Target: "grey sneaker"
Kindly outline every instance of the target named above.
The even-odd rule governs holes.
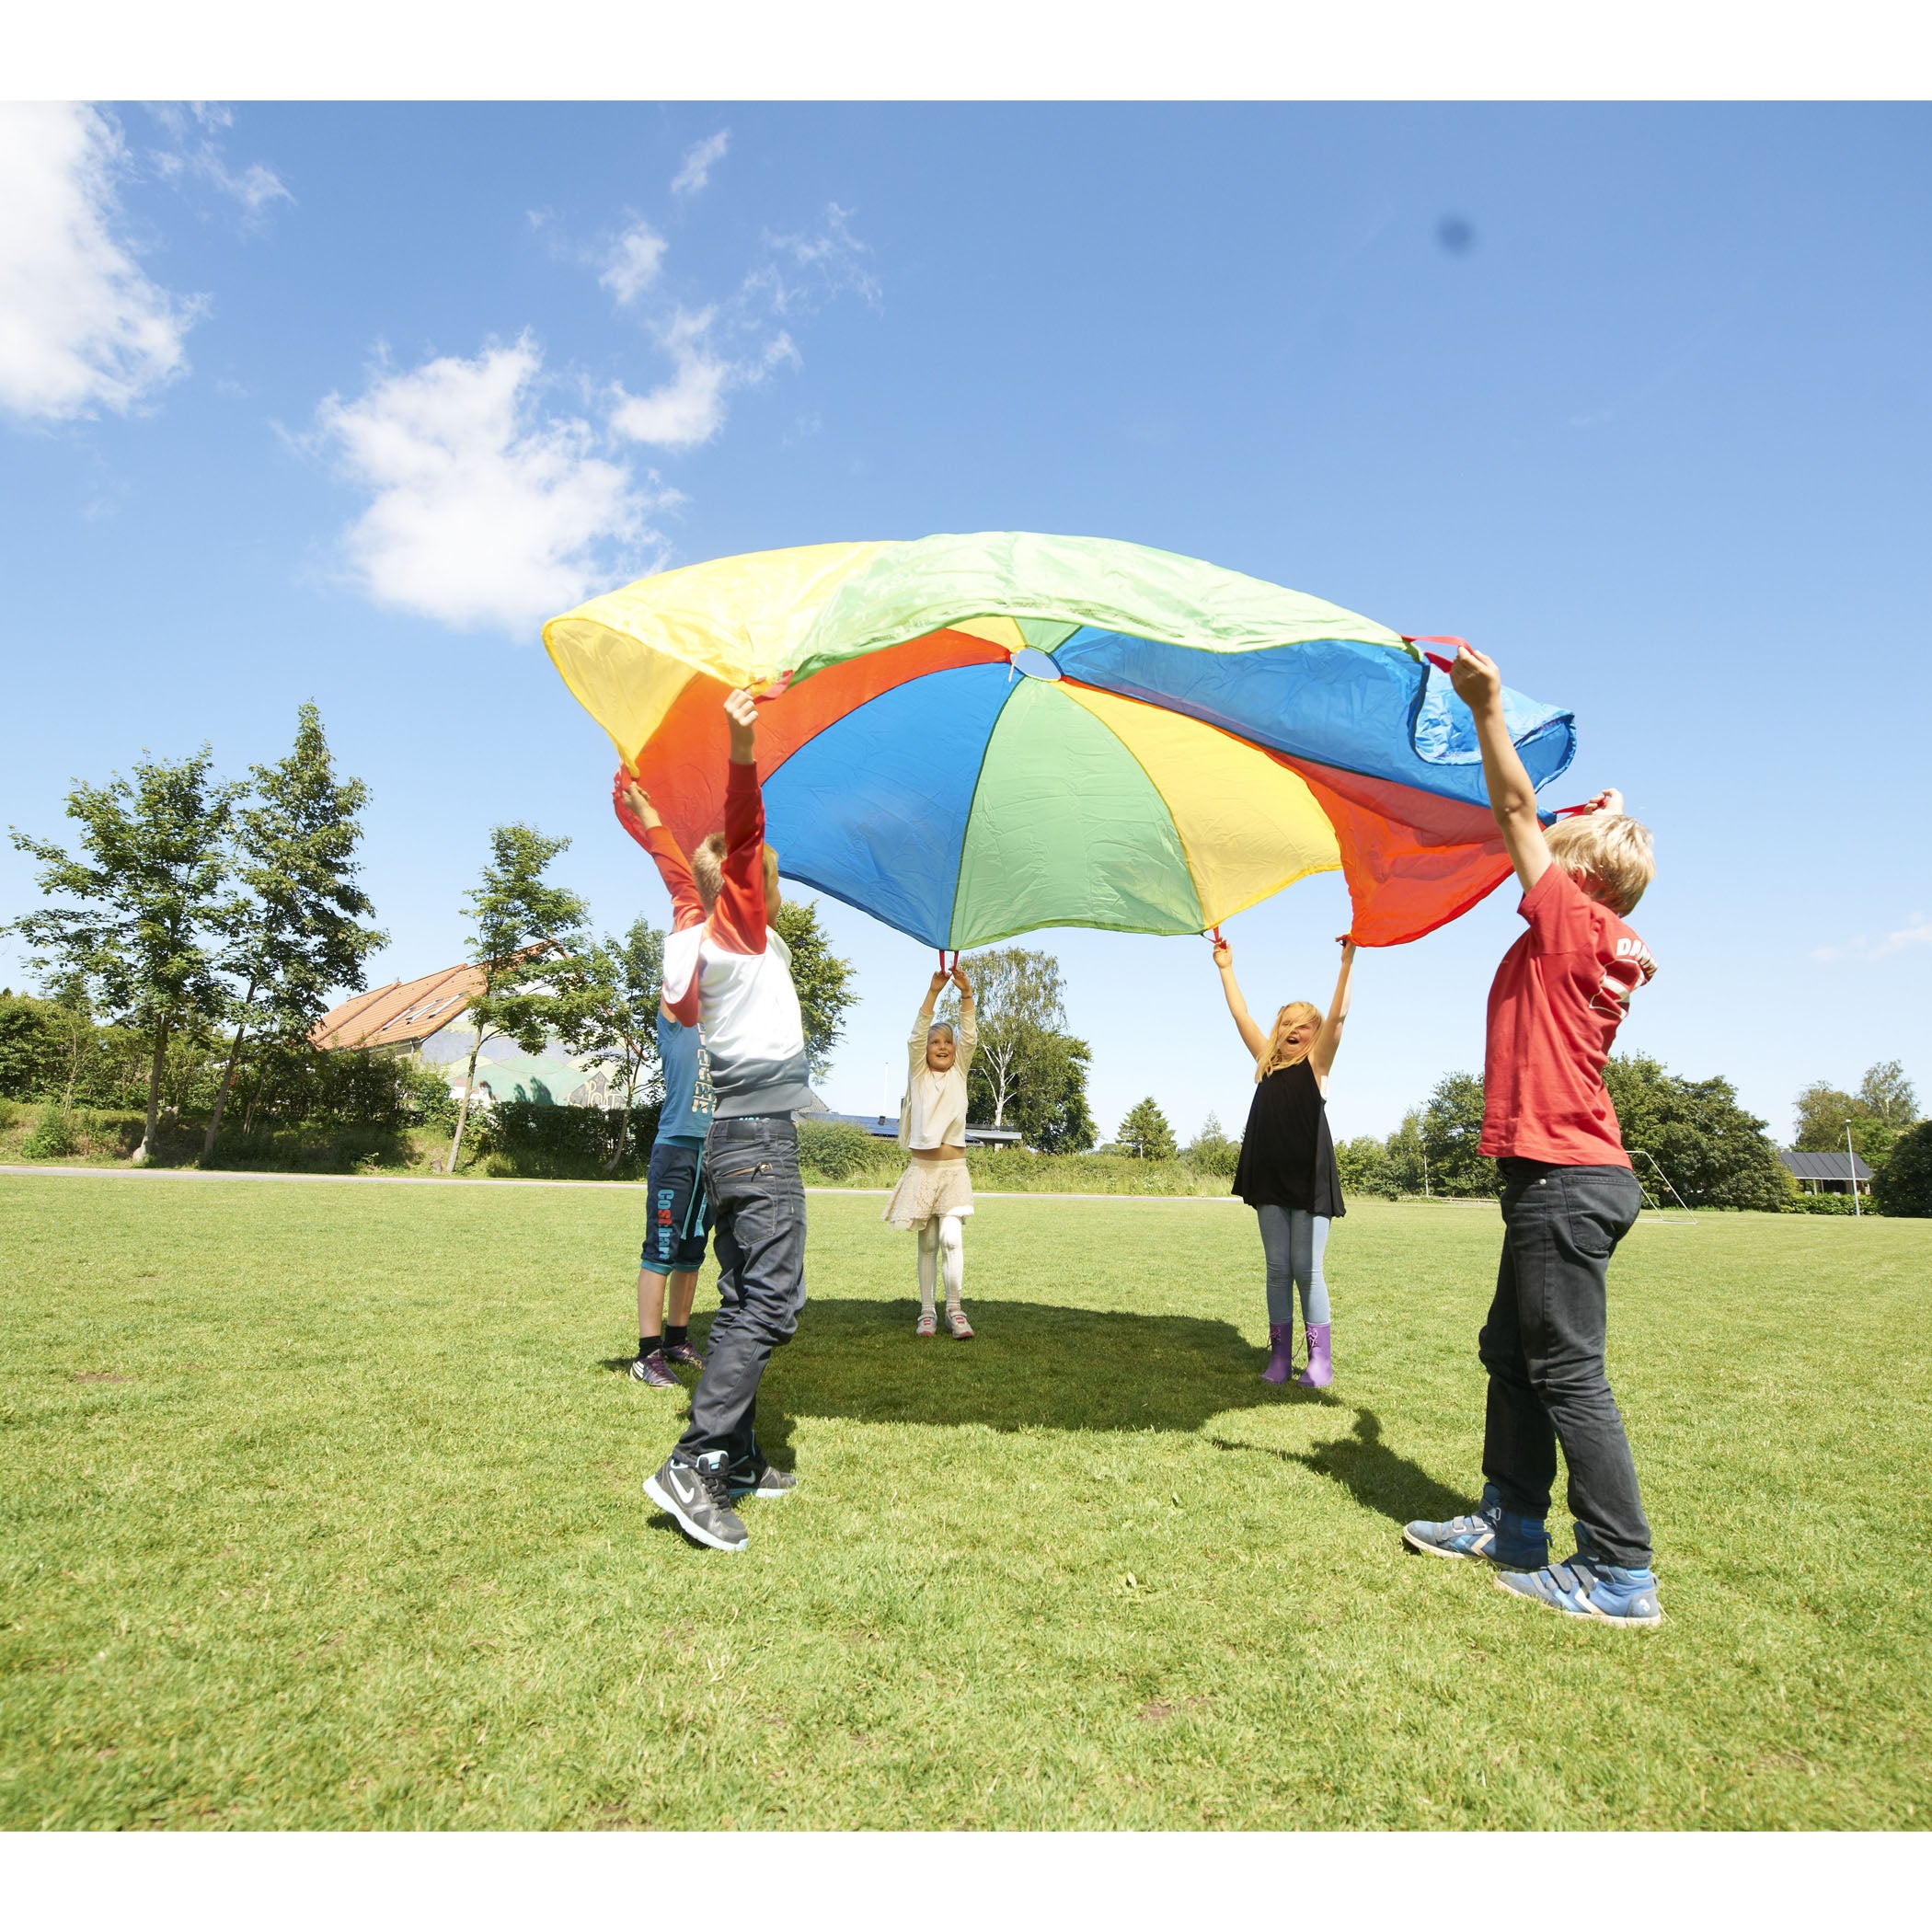
[[[670,1371],[664,1353],[661,1351],[654,1351],[647,1355],[641,1355],[633,1363],[629,1371],[631,1378],[655,1389],[676,1388],[682,1386]]]
[[[688,1536],[706,1547],[730,1552],[743,1550],[749,1539],[744,1525],[730,1505],[725,1452],[718,1451],[699,1457],[695,1465],[671,1458],[643,1483],[645,1494],[677,1523]]]
[[[786,1498],[797,1489],[798,1479],[794,1474],[777,1469],[761,1458],[732,1466],[728,1478],[729,1494],[734,1501],[748,1496],[769,1500]]]
[[[1405,1525],[1401,1535],[1411,1549],[1441,1557],[1486,1560],[1511,1570],[1536,1570],[1548,1561],[1549,1543],[1545,1521],[1506,1511],[1493,1484],[1486,1486],[1477,1512],[1443,1522],[1415,1521]]]

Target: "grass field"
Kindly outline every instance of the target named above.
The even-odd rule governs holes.
[[[1472,1354],[1499,1228],[1491,1207],[1361,1204],[1330,1242],[1339,1383],[1323,1397],[1259,1384],[1264,1321],[1252,1217],[1225,1202],[984,1200],[967,1238],[973,1345],[913,1340],[912,1241],[880,1228],[873,1198],[813,1196],[807,1317],[767,1375],[760,1433],[802,1487],[788,1502],[745,1505],[753,1545],[738,1558],[694,1550],[643,1502],[638,1483],[675,1438],[683,1402],[628,1381],[638,1192],[149,1178],[0,1178],[5,1355],[0,1426],[0,1826],[1709,1826],[1916,1827],[1932,1803],[1932,1611],[1926,1290],[1932,1224],[1715,1215],[1638,1226],[1613,1274],[1612,1362],[1657,1531],[1666,1627],[1651,1635],[1579,1627],[1503,1597],[1477,1569],[1403,1554],[1398,1522],[1457,1510],[1476,1482],[1483,1385]]]

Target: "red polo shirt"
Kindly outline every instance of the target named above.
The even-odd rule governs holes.
[[[1632,991],[1655,974],[1656,963],[1639,937],[1613,911],[1588,897],[1561,867],[1553,863],[1524,896],[1519,908],[1530,929],[1504,956],[1492,984],[1488,1008],[1484,1121],[1479,1151],[1487,1156],[1514,1156],[1553,1164],[1631,1166],[1602,1075]]]

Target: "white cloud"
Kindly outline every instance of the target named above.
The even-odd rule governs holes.
[[[719,131],[693,146],[686,154],[680,170],[670,185],[673,195],[687,196],[699,192],[707,185],[710,170],[728,153],[730,131],[727,128]]]
[[[675,493],[640,485],[627,466],[595,455],[596,432],[581,419],[544,413],[542,352],[527,334],[512,346],[491,345],[473,360],[441,357],[406,373],[380,374],[354,402],[330,396],[317,410],[316,442],[328,450],[344,477],[371,494],[370,505],[344,535],[344,552],[362,587],[377,602],[428,615],[459,629],[494,625],[518,636],[616,577],[638,574],[662,558],[662,540],[647,524],[650,512],[678,500]]]
[[[772,258],[746,280],[745,293],[766,302],[775,313],[784,315],[802,308],[807,312],[842,293],[854,293],[876,310],[881,305],[881,287],[866,264],[872,250],[850,231],[851,211],[831,201],[817,228],[790,235],[765,234],[765,243]]]
[[[641,219],[626,231],[611,248],[599,279],[601,285],[610,290],[620,305],[629,305],[656,280],[668,244]]]
[[[293,202],[294,198],[274,171],[261,163],[252,163],[236,172],[228,167],[222,144],[213,135],[233,126],[233,111],[221,105],[192,103],[184,108],[169,104],[156,105],[149,109],[170,138],[172,146],[153,153],[152,163],[162,178],[178,180],[185,177],[201,180],[239,203],[247,218],[259,221],[264,210],[279,200]]]
[[[90,107],[39,103],[0,106],[0,408],[23,418],[71,419],[104,407],[125,414],[153,388],[186,371],[185,337],[205,307],[201,298],[178,297],[147,277],[115,232],[121,214],[116,183],[128,164],[119,131],[106,116]]]
[[[695,315],[679,309],[662,339],[674,362],[672,379],[642,396],[632,396],[617,385],[610,424],[613,433],[630,441],[673,449],[694,447],[708,441],[721,427],[725,414],[724,391],[731,383],[747,379],[744,372],[713,351],[707,339],[716,311],[708,309]]]
[[[1825,963],[1849,958],[1870,960],[1883,958],[1917,945],[1932,945],[1932,919],[1923,913],[1914,913],[1906,925],[1873,943],[1862,936],[1846,943],[1824,946],[1813,949],[1812,957]]]

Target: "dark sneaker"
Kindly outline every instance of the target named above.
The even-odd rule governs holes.
[[[663,1351],[654,1351],[647,1355],[640,1355],[629,1369],[631,1378],[657,1389],[676,1388],[682,1386],[671,1373]]]
[[[786,1498],[797,1489],[798,1479],[794,1474],[780,1470],[761,1459],[733,1466],[729,1474],[729,1489],[731,1499],[735,1501],[748,1496],[769,1500]]]
[[[688,1366],[701,1373],[705,1367],[704,1357],[687,1341],[666,1346],[662,1352],[664,1358],[669,1363]]]
[[[1411,1522],[1403,1528],[1403,1540],[1414,1550],[1437,1556],[1486,1560],[1506,1569],[1535,1570],[1547,1561],[1550,1548],[1545,1521],[1505,1511],[1493,1485],[1486,1486],[1478,1512],[1444,1522]]]
[[[730,1505],[725,1453],[719,1450],[699,1457],[695,1465],[670,1459],[642,1485],[648,1497],[675,1520],[687,1535],[706,1547],[730,1552],[743,1550],[749,1539],[746,1529]]]

